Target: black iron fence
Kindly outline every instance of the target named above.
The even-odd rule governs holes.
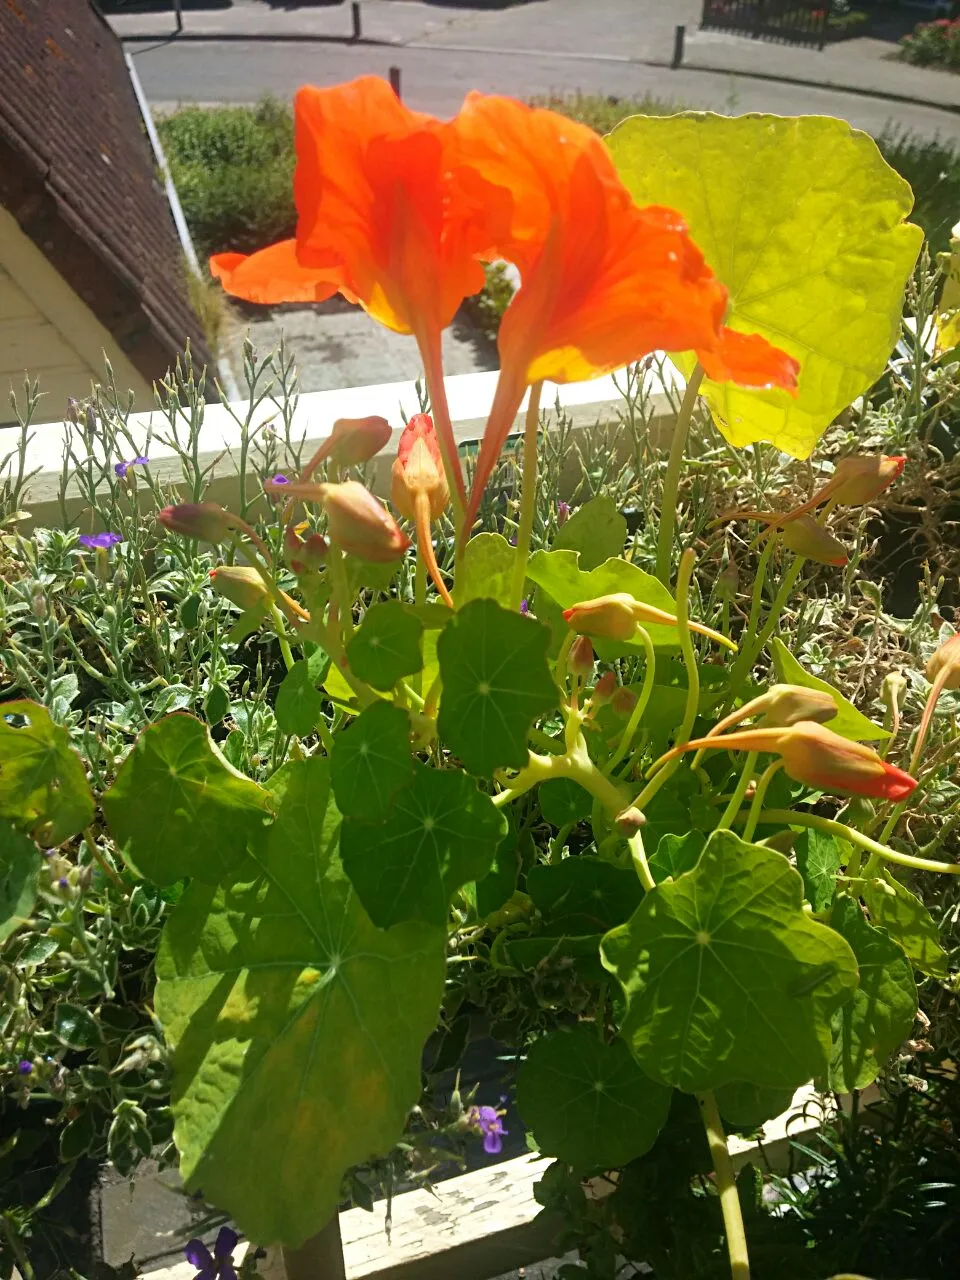
[[[704,0],[701,27],[705,28],[736,31],[758,38],[777,39],[787,43],[806,44],[822,49],[828,37],[827,13],[831,0],[807,3],[802,0]]]

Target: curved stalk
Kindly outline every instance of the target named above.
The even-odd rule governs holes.
[[[509,607],[518,611],[522,599],[536,504],[537,473],[538,467],[538,436],[540,403],[543,382],[539,381],[531,386],[526,414],[524,432],[521,502],[517,532],[516,552],[510,592]]]
[[[781,758],[772,762],[764,772],[758,782],[750,808],[748,818],[743,833],[743,839],[748,842],[752,841],[760,816],[764,799],[770,784],[777,772],[782,768],[784,763]]]
[[[644,848],[641,832],[637,830],[628,842],[633,865],[646,892],[654,890],[657,886],[649,867]]]
[[[690,424],[704,373],[702,366],[697,362],[686,387],[675,425],[662,494],[657,546],[656,575],[663,584],[669,588],[671,575],[671,556],[676,526],[676,510],[678,489]]]
[[[425,492],[420,491],[416,494],[415,503],[418,561],[422,558],[437,589],[445,604],[452,609],[453,601],[440,572],[436,559],[432,541],[430,515],[430,498]]]
[[[715,1095],[712,1091],[696,1094],[716,1175],[716,1184],[719,1195],[725,1228],[732,1280],[750,1280],[750,1268],[745,1229],[736,1184],[736,1177]]]
[[[604,768],[603,772],[608,776],[612,774],[627,754],[642,718],[653,689],[656,663],[656,656],[651,637],[645,628],[638,626],[636,634],[644,645],[646,661],[643,684],[639,697],[621,737],[616,752]]]
[[[769,809],[760,813],[758,821],[811,827],[849,842],[886,861],[916,870],[960,876],[960,863],[946,863],[901,853],[840,822],[812,814],[788,810]],[[749,813],[742,815],[749,820]]]
[[[442,363],[442,333],[438,330],[416,335],[424,370],[431,411],[439,439],[445,474],[451,498],[455,529],[459,533],[463,525],[466,493],[460,461],[448,407]]]
[[[727,830],[738,813],[754,772],[759,753],[751,750],[747,755],[736,786],[729,802],[715,829],[720,830]]]

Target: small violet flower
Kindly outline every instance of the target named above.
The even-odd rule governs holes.
[[[557,502],[557,521],[558,525],[563,525],[570,516],[570,508],[569,504],[562,500]]]
[[[133,459],[128,461],[121,460],[114,465],[114,471],[118,478],[125,479],[128,471],[131,467],[136,465],[143,466],[148,465],[150,459],[146,456],[138,456]]]
[[[520,613],[524,615],[529,615],[529,605],[528,600],[525,598],[521,600],[520,607]]]
[[[272,478],[270,483],[277,485],[285,485],[290,484],[289,477],[282,473],[277,473]]]
[[[185,1257],[190,1264],[197,1268],[197,1273],[193,1280],[237,1280],[237,1274],[233,1262],[233,1253],[238,1241],[238,1235],[229,1227],[223,1226],[218,1233],[212,1256],[206,1245],[197,1239],[190,1240],[184,1250]]]
[[[122,535],[115,532],[105,531],[100,533],[88,535],[80,535],[78,542],[84,547],[92,549],[107,549],[123,541]]]
[[[484,1139],[483,1143],[485,1152],[489,1154],[499,1154],[502,1149],[502,1137],[507,1135],[509,1131],[505,1130],[502,1124],[501,1113],[496,1108],[489,1106],[474,1106],[469,1109],[468,1115],[472,1122],[479,1127]]]
[[[33,1071],[33,1063],[28,1060],[24,1059],[19,1061],[17,1070],[19,1074],[25,1076],[31,1074]]]

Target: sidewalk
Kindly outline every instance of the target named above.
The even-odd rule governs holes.
[[[185,7],[182,32],[176,33],[173,11],[118,11],[108,16],[114,31],[127,42],[186,45],[195,42],[249,42],[398,47],[412,50],[509,56],[524,55],[561,67],[585,60],[651,68],[669,68],[677,23],[687,25],[684,72],[700,71],[850,92],[888,101],[918,104],[960,113],[960,75],[914,67],[896,60],[894,44],[867,37],[836,43],[821,51],[698,29],[700,0],[592,0],[538,0],[497,10],[418,0],[360,0],[361,39],[353,41],[350,4],[278,7],[275,0],[220,0],[221,8]]]

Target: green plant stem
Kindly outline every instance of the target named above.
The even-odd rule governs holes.
[[[591,762],[582,737],[571,752],[555,756],[540,756],[530,751],[528,763],[509,783],[508,787],[492,799],[499,808],[524,794],[538,783],[557,778],[568,778],[575,781],[597,800],[615,817],[629,805],[626,795]]]
[[[760,632],[741,644],[740,654],[734,664],[727,687],[725,698],[724,707],[728,708],[732,706],[754,663],[779,622],[780,616],[805,562],[805,558],[797,556],[782,580],[777,593],[770,607],[767,618]]]
[[[715,1095],[712,1091],[696,1094],[714,1167],[724,1223],[732,1280],[750,1280],[750,1268],[746,1236],[736,1184],[736,1177]]]
[[[98,848],[91,830],[87,827],[83,834],[85,842],[91,854],[101,869],[117,886],[125,895],[128,889],[119,875],[115,870],[106,860]]]
[[[960,863],[946,863],[917,857],[899,852],[842,823],[813,814],[787,810],[772,809],[761,812],[758,820],[767,823],[812,827],[825,833],[847,841],[886,861],[916,870],[955,875],[960,875]],[[749,813],[744,813],[744,818],[749,819]]]
[[[538,438],[540,402],[543,382],[531,384],[525,421],[524,436],[521,498],[516,547],[510,594],[510,608],[518,611],[522,600],[536,505],[538,458]]]
[[[768,766],[758,781],[753,799],[750,806],[749,815],[743,833],[743,839],[748,842],[752,840],[759,821],[763,803],[768,787],[776,774],[783,766],[783,759],[777,759]]]
[[[676,526],[676,511],[679,483],[690,425],[704,371],[698,361],[690,375],[676,421],[662,494],[657,545],[656,575],[665,587],[670,587],[672,550]]]
[[[754,772],[759,752],[748,752],[734,791],[726,808],[717,825],[716,830],[727,830],[738,813]]]
[[[646,628],[638,625],[636,635],[644,645],[646,664],[643,683],[639,697],[621,737],[616,751],[602,771],[608,776],[612,774],[627,754],[640,724],[653,689],[656,665],[656,656],[652,640]]]
[[[633,865],[644,888],[647,892],[654,890],[657,886],[650,869],[646,855],[641,832],[637,831],[630,838],[628,842]]]
[[[293,655],[285,633],[285,623],[282,615],[276,604],[271,600],[269,612],[273,621],[282,658],[287,671],[291,670],[294,665]]]

